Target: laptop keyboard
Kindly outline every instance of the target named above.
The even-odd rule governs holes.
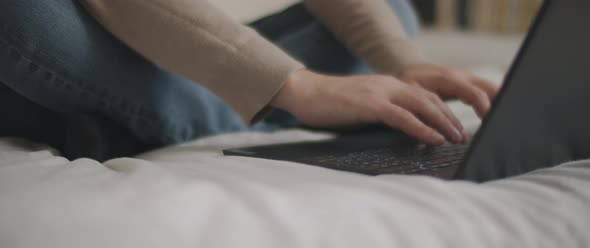
[[[329,166],[336,169],[369,172],[369,174],[385,173],[400,174],[412,174],[437,170],[442,168],[459,165],[463,161],[468,145],[453,145],[447,144],[440,147],[434,148],[426,146],[421,146],[403,151],[399,151],[391,148],[386,148],[374,149],[340,155],[335,155],[315,158],[312,160]]]

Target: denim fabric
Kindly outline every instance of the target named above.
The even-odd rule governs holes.
[[[161,146],[221,133],[249,130],[274,130],[279,126],[294,122],[293,118],[279,112],[270,116],[269,120],[248,128],[234,111],[208,90],[181,76],[170,72],[146,60],[123,44],[106,31],[73,0],[15,0],[11,1],[0,1],[0,82],[25,98],[57,113],[97,113],[130,130],[131,134],[147,144]],[[260,20],[252,24],[254,28],[312,69],[323,72],[349,74],[369,72],[368,66],[345,49],[300,3],[283,12]],[[406,0],[390,0],[392,7],[397,11],[409,33],[416,34],[418,26],[413,10]],[[3,101],[2,103],[18,109],[18,102],[11,103]]]

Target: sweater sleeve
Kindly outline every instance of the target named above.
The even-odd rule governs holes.
[[[380,73],[395,75],[407,66],[424,63],[424,59],[417,49],[410,41],[399,19],[386,0],[304,0],[306,7],[326,25],[334,34],[340,40],[350,49],[362,58]]]
[[[301,64],[258,34],[252,29],[233,20],[206,0],[80,0],[93,16],[110,32],[144,57],[174,72],[181,74],[206,87],[226,101],[248,123],[252,123],[260,112],[266,107],[282,86],[292,72],[303,67]]]

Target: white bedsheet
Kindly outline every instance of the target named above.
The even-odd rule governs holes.
[[[390,175],[371,177],[285,162],[222,156],[219,149],[236,146],[328,138],[327,134],[291,130],[274,134],[245,133],[219,136],[149,153],[134,159],[117,159],[102,164],[86,159],[71,162],[56,156],[46,148],[11,139],[0,139],[0,248],[54,247],[58,248],[101,247],[149,248],[220,247],[323,247],[409,248],[414,247],[590,247],[590,162],[577,162],[511,179],[480,185],[463,182],[448,182],[426,177]],[[459,104],[454,104],[453,108],[473,130],[478,124],[470,110]]]
[[[181,247],[389,247],[590,247],[590,162],[577,162],[515,178],[482,185],[460,182],[446,182],[431,178],[393,175],[370,177],[285,162],[221,156],[220,147],[327,138],[327,135],[293,130],[274,134],[246,133],[220,136],[146,154],[137,159],[118,159],[102,164],[86,159],[71,162],[53,155],[50,151],[10,139],[0,139],[0,247],[14,248],[27,247],[123,247],[128,248]]]
[[[144,160],[134,159],[120,159],[101,164],[88,160],[66,161],[46,151],[31,152],[3,139],[0,167],[0,247],[115,247],[138,248],[161,247],[456,247],[590,247],[590,164],[586,162],[573,163],[513,179],[482,185],[459,182],[445,182],[430,178],[392,175],[377,177],[369,177],[289,163],[242,158],[225,158],[218,153],[217,147],[240,140],[242,144],[272,140],[318,138],[313,134],[297,131],[291,131],[272,135],[250,134],[228,135],[177,147],[144,156]]]

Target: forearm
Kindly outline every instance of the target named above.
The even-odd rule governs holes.
[[[249,28],[232,20],[206,0],[80,0],[93,15],[112,33],[129,46],[148,59],[170,70],[183,75],[205,86],[221,97],[237,111],[245,121],[251,122],[255,115],[265,107],[279,90],[292,72],[303,66]]]
[[[349,48],[359,56],[367,61],[373,68],[382,73],[395,75],[410,65],[423,63],[423,59],[418,50],[409,39],[398,17],[385,0],[304,0],[306,7],[326,25],[334,34],[340,40]]]

